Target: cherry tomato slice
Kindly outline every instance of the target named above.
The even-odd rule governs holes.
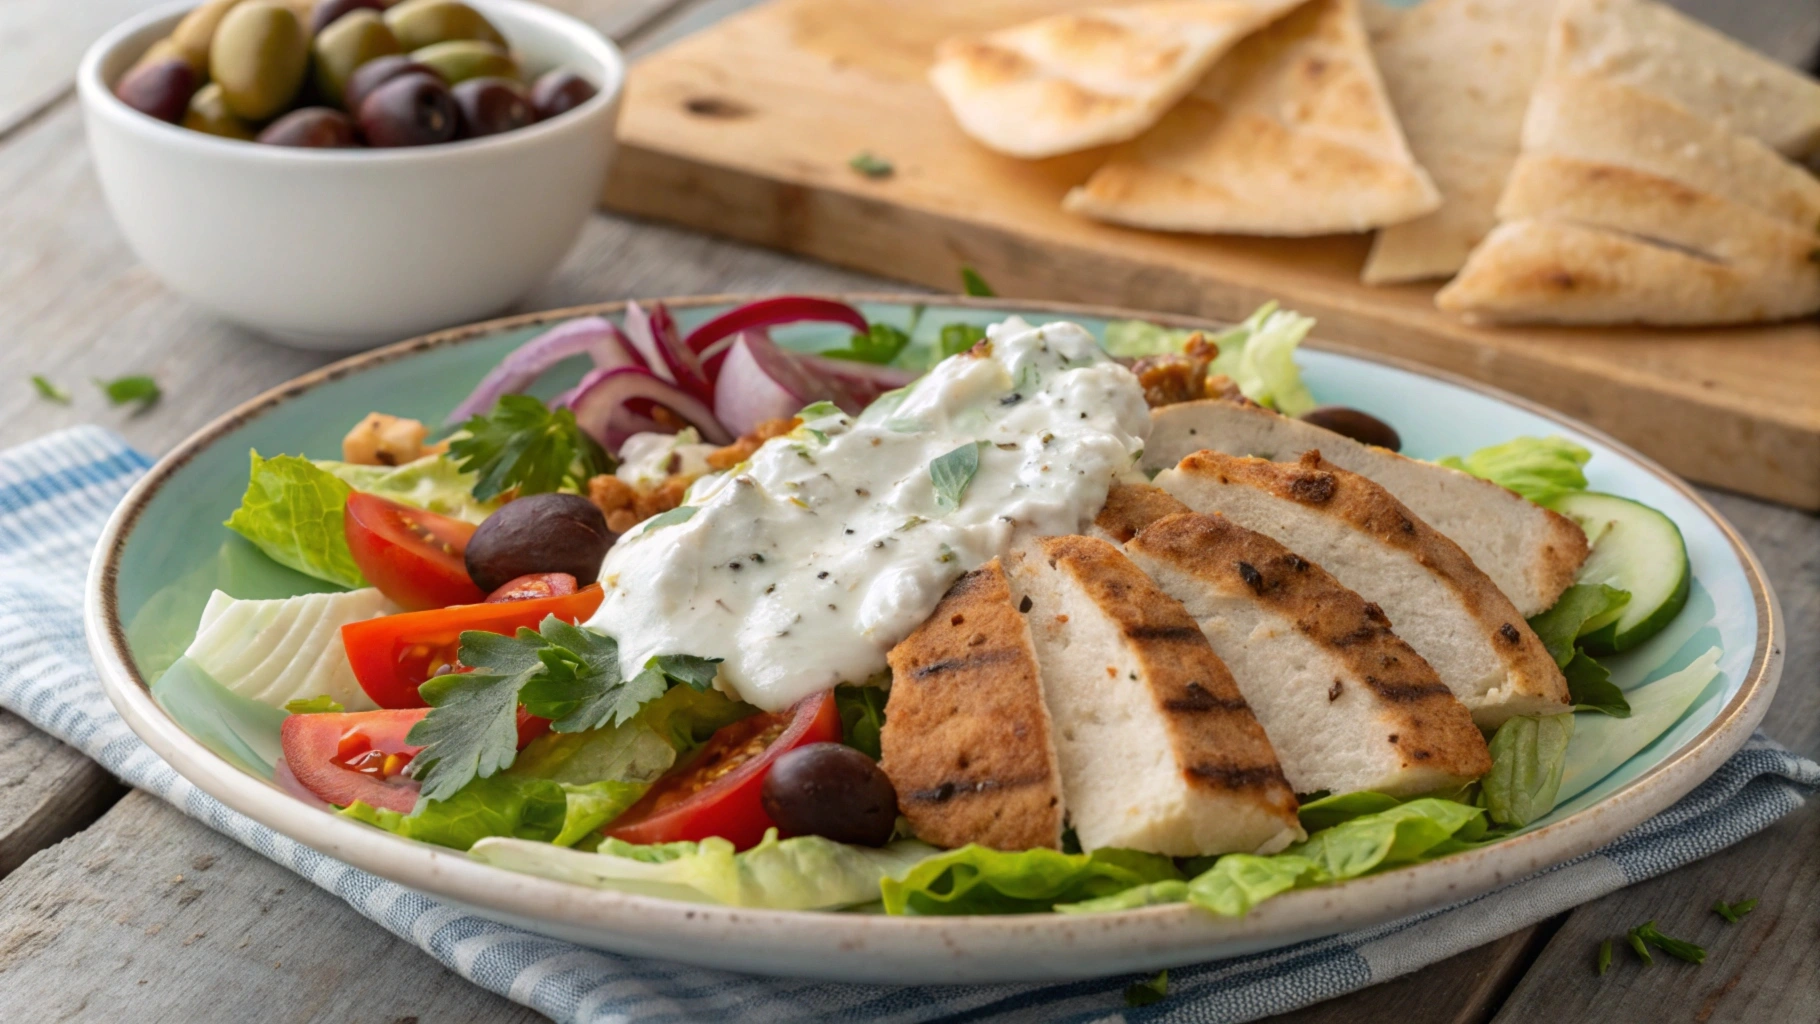
[[[291,714],[281,723],[281,747],[284,756],[275,773],[282,788],[296,787],[321,800],[344,807],[359,799],[374,807],[408,813],[413,809],[421,784],[404,772],[421,747],[406,742],[410,729],[429,712],[425,708],[347,713]],[[548,730],[550,720],[530,715],[521,706],[518,711],[519,749]]]
[[[410,611],[481,602],[485,596],[468,576],[465,565],[465,547],[476,529],[475,525],[357,491],[349,497],[344,510],[344,529],[352,556],[365,577],[385,595]]]
[[[471,630],[512,635],[519,627],[536,628],[548,614],[572,623],[588,619],[603,600],[600,586],[594,584],[575,593],[552,597],[496,603],[480,603],[380,617],[343,625],[342,637],[352,670],[365,693],[382,708],[419,708],[425,706],[417,690],[426,679],[458,668],[459,633]]]
[[[566,573],[541,573],[522,576],[509,581],[487,596],[486,603],[497,603],[563,596],[575,593],[579,587],[575,577]]]
[[[805,699],[785,712],[755,715],[722,728],[690,759],[655,784],[646,795],[612,823],[606,834],[627,842],[643,844],[700,840],[716,835],[727,839],[743,850],[760,843],[767,828],[776,827],[759,802],[763,779],[778,756],[797,747],[819,742],[839,742],[842,722],[831,690]]]

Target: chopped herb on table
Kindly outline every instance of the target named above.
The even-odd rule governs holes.
[[[1684,962],[1699,964],[1703,962],[1706,956],[1704,948],[1692,943],[1666,936],[1657,929],[1654,921],[1649,921],[1631,930],[1633,948],[1637,948],[1638,940]]]
[[[162,397],[161,389],[151,377],[143,375],[122,376],[110,381],[97,379],[93,382],[103,391],[111,404],[118,406],[137,402],[142,410],[154,404]]]
[[[1723,901],[1716,901],[1711,909],[1729,923],[1735,924],[1739,922],[1756,907],[1759,901],[1755,897],[1728,904]]]
[[[867,151],[863,151],[850,159],[848,163],[851,168],[865,177],[877,180],[892,177],[895,169],[891,162],[880,158]]]
[[[70,393],[42,375],[33,375],[30,379],[34,388],[41,397],[54,402],[67,405],[71,403],[72,397]]]
[[[1165,969],[1153,977],[1127,986],[1124,992],[1124,1000],[1128,1007],[1142,1007],[1152,1005],[1164,999],[1167,995],[1168,973]]]
[[[1613,953],[1613,945],[1611,939],[1606,939],[1599,944],[1596,956],[1596,974],[1602,976],[1611,968]]]

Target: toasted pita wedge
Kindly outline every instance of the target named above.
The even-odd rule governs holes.
[[[1444,200],[1438,210],[1378,232],[1361,276],[1366,283],[1381,284],[1450,276],[1465,263],[1468,253],[1496,225],[1495,209],[1501,189],[1518,152],[1525,109],[1542,68],[1553,7],[1552,0],[1429,0],[1399,13],[1371,36],[1377,63],[1414,157],[1432,176]]]
[[[1270,743],[1227,670],[1182,605],[1162,592],[1113,545],[1096,537],[1044,537],[1014,553],[1005,566],[1029,625],[1055,735],[1069,817],[1084,850],[1110,846],[1185,857],[1239,851],[1275,852],[1302,836],[1294,798]]]
[[[1241,43],[1150,131],[1116,150],[1108,163],[1064,199],[1067,210],[1108,221],[1161,230],[1297,236],[1359,231],[1404,221],[1436,209],[1441,195],[1411,155],[1380,81],[1354,0],[1313,0]]]
[[[1188,455],[1204,449],[1283,462],[1294,459],[1317,449],[1325,460],[1373,481],[1458,545],[1527,619],[1549,608],[1573,581],[1589,550],[1584,531],[1572,521],[1495,484],[1458,471],[1365,444],[1305,421],[1284,416],[1251,403],[1205,400],[1165,406],[1151,410],[1151,431],[1144,450],[1143,469],[1157,471],[1172,468]],[[1133,490],[1117,487],[1115,495]]]
[[[1436,297],[1438,307],[1491,321],[1577,324],[1624,323],[1684,326],[1763,322],[1805,315],[1820,309],[1814,276],[1820,276],[1820,263],[1807,263],[1808,280],[1780,280],[1753,267],[1733,266],[1714,259],[1601,228],[1553,220],[1526,219],[1500,225],[1474,252],[1465,267]]]
[[[882,768],[897,790],[900,810],[920,839],[948,848],[975,843],[1000,850],[1060,849],[1064,809],[1056,753],[1028,629],[1017,607],[998,559],[958,579],[923,625],[888,654],[894,676],[881,738]]]
[[[1176,0],[1055,15],[982,36],[950,39],[940,45],[929,77],[966,133],[988,147],[1016,157],[1040,158],[1130,139],[1155,123],[1239,40],[1290,9],[1302,0]]]
[[[1332,574],[1342,585],[1381,607],[1394,631],[1423,657],[1484,728],[1493,728],[1512,716],[1560,713],[1569,708],[1566,680],[1543,644],[1512,604],[1461,549],[1378,485],[1323,460],[1318,452],[1305,453],[1297,463],[1278,463],[1205,451],[1187,456],[1177,468],[1157,475],[1155,484],[1200,513],[1219,513],[1247,528],[1269,536]]]
[[[1758,139],[1783,154],[1799,159],[1820,152],[1820,83],[1757,52],[1661,3],[1644,0],[1561,0],[1551,37],[1546,77],[1584,75],[1602,78],[1666,98],[1737,133]]]

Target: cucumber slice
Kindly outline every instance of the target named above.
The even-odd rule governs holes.
[[[1676,525],[1661,512],[1632,500],[1595,492],[1575,492],[1560,496],[1547,504],[1551,509],[1576,521],[1586,533],[1593,548],[1577,579],[1581,583],[1601,583],[1630,592],[1630,600],[1609,623],[1594,622],[1580,643],[1591,653],[1606,654],[1628,651],[1663,629],[1685,605],[1690,589],[1690,567],[1684,541]]]

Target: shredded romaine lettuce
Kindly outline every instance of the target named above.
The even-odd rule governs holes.
[[[1042,848],[1011,852],[970,845],[926,859],[901,876],[886,879],[881,886],[885,909],[890,914],[943,915],[1044,912],[1057,906],[1114,895],[1129,889],[1157,882],[1182,879],[1179,871],[1169,857],[1120,849],[1102,849],[1087,853],[1070,854]]]
[[[255,451],[251,453],[250,480],[241,505],[224,524],[245,537],[276,562],[314,577],[351,589],[367,585],[349,550],[343,527],[343,508],[352,489],[346,482],[301,457],[282,455],[265,460]]]
[[[831,910],[878,901],[881,882],[938,853],[932,846],[905,839],[878,849],[841,844],[815,835],[780,840],[772,829],[757,846],[737,854],[732,843],[723,839],[638,846],[607,838],[593,854],[497,837],[477,843],[471,851],[473,858],[508,869],[588,886],[726,906],[794,910]]]
[[[504,836],[559,846],[573,845],[629,808],[650,787],[648,782],[604,781],[578,785],[501,774],[474,781],[446,800],[430,801],[409,815],[356,802],[340,813],[412,839],[463,850],[486,838]]]
[[[478,478],[475,474],[462,472],[454,460],[444,455],[432,454],[398,466],[368,466],[330,460],[315,460],[315,465],[345,482],[354,490],[369,493],[477,525],[500,506],[500,500],[480,501],[474,498],[472,489]]]
[[[1462,471],[1500,485],[1535,503],[1542,504],[1567,493],[1586,489],[1588,482],[1581,468],[1592,458],[1589,450],[1562,437],[1552,436],[1546,438],[1523,437],[1477,450],[1464,457],[1447,456],[1437,460],[1438,464]]]

